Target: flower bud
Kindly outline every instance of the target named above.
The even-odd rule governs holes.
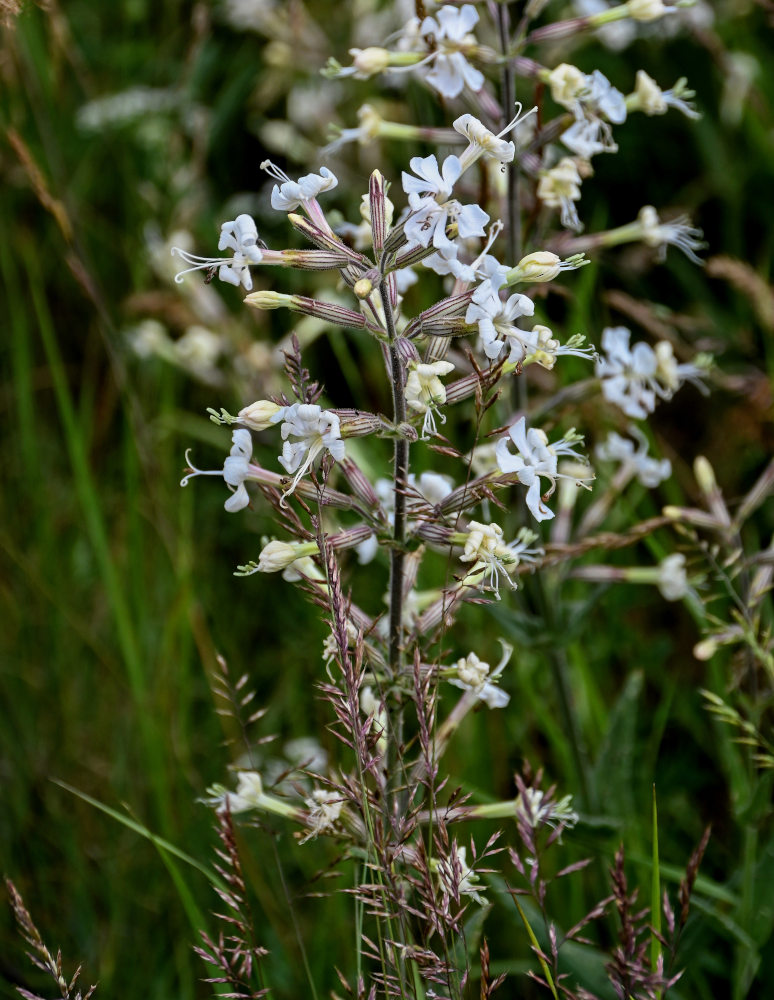
[[[238,420],[252,430],[257,431],[263,431],[277,423],[284,408],[269,400],[259,400],[239,411]]]
[[[349,54],[353,56],[353,63],[358,75],[364,78],[383,72],[390,64],[390,54],[388,50],[380,47],[368,47],[364,49],[351,49]]]
[[[264,546],[259,556],[258,571],[269,573],[278,572],[285,569],[298,559],[317,552],[317,542],[303,543],[284,542],[279,540],[272,540]]]
[[[553,280],[559,274],[561,261],[557,255],[548,251],[537,251],[522,258],[516,268],[519,280],[526,282],[545,282]]]
[[[335,325],[356,329],[362,329],[367,324],[363,315],[338,304],[326,302],[301,295],[292,295],[270,291],[259,291],[246,296],[244,301],[251,307],[261,309],[274,309],[284,307],[296,312],[312,316]]]
[[[667,9],[661,0],[628,0],[626,6],[630,17],[635,20],[645,22],[655,20],[667,13]]]
[[[368,298],[374,289],[372,281],[368,278],[365,277],[358,280],[353,287],[353,292],[357,298],[363,300]]]

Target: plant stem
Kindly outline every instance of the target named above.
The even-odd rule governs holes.
[[[514,264],[521,258],[521,225],[519,179],[518,165],[515,158],[506,165],[507,186],[506,190],[507,240],[508,260]],[[505,58],[501,78],[501,99],[504,121],[509,121],[515,105],[515,81],[512,62],[508,57],[510,46],[510,19],[508,5],[500,2],[497,6],[497,25],[501,50]]]
[[[390,557],[389,665],[394,680],[400,674],[402,665],[402,652],[401,643],[406,523],[406,495],[409,460],[409,441],[400,436],[395,439],[393,468],[394,512],[393,544]],[[389,340],[393,403],[393,416],[396,427],[406,422],[406,407],[403,376],[403,368],[396,346],[397,335],[387,284],[382,282],[380,291]]]

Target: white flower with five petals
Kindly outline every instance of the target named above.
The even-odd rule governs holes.
[[[564,438],[550,445],[546,433],[536,428],[527,429],[525,417],[521,417],[510,429],[508,435],[497,442],[496,456],[499,469],[506,474],[516,473],[517,480],[528,487],[526,500],[528,508],[538,521],[553,519],[554,513],[544,505],[544,500],[553,493],[558,478],[573,478],[579,484],[585,484],[586,479],[581,479],[558,472],[558,459],[567,455],[583,462],[583,456],[572,447],[582,439],[572,431]],[[541,478],[548,479],[550,486],[544,498],[541,494]],[[510,442],[516,447],[517,453],[513,454],[509,447]]]
[[[278,416],[282,418],[281,435],[284,442],[282,454],[278,459],[288,473],[295,474],[291,487],[283,495],[283,500],[294,491],[300,479],[310,468],[318,455],[327,450],[335,460],[340,461],[345,457],[345,445],[341,437],[339,414],[321,409],[320,405],[297,403],[284,409]]]
[[[491,290],[491,285],[485,282],[477,289],[467,310],[465,318],[466,323],[477,323],[484,353],[491,360],[497,359],[509,339],[523,332],[517,330],[514,321],[522,316],[532,316],[534,312],[534,303],[529,297],[519,293],[514,293],[504,302],[496,291]]]
[[[476,45],[476,40],[470,33],[480,18],[473,4],[466,4],[459,8],[449,5],[443,6],[434,17],[427,17],[422,21],[420,32],[423,37],[432,36],[435,43],[435,49],[428,61],[432,68],[423,75],[432,87],[447,98],[457,97],[466,85],[473,91],[479,91],[484,83],[484,75],[467,61],[465,51]]]

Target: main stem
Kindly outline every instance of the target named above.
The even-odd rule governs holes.
[[[508,260],[515,263],[521,258],[521,227],[519,177],[518,165],[515,156],[513,160],[507,164],[506,170],[507,184],[507,229],[506,233]],[[501,98],[503,109],[504,121],[509,121],[515,105],[515,80],[512,61],[509,57],[511,41],[510,36],[510,17],[507,3],[498,3],[497,8],[497,24],[500,44],[502,52],[505,57],[501,79]]]
[[[394,445],[393,481],[394,495],[394,516],[393,539],[390,562],[389,663],[393,681],[400,675],[403,661],[402,636],[403,586],[406,531],[406,496],[409,461],[409,441],[401,436],[397,436]],[[406,422],[406,406],[403,377],[403,368],[396,344],[397,337],[387,283],[383,281],[380,287],[380,292],[389,339],[394,421],[397,428]]]

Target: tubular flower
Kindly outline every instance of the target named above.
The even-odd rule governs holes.
[[[517,114],[499,133],[495,134],[485,127],[480,120],[471,114],[465,114],[457,118],[453,123],[453,128],[468,139],[470,145],[461,158],[464,169],[483,155],[504,164],[512,162],[515,156],[515,145],[513,141],[508,141],[503,138],[534,112],[534,108],[522,115],[522,104],[517,104]]]
[[[189,457],[190,450],[186,452],[186,460],[191,471],[181,480],[180,486],[187,486],[190,479],[200,475],[222,476],[229,487],[232,487],[232,494],[223,506],[229,512],[236,512],[249,505],[249,497],[244,481],[250,478],[250,459],[252,455],[252,439],[249,430],[242,428],[232,432],[232,446],[229,457],[225,460],[223,470],[198,470],[192,463]]]
[[[506,567],[514,569],[522,562],[534,562],[543,550],[530,548],[537,536],[528,529],[522,528],[514,541],[507,544],[503,542],[503,529],[498,525],[470,521],[467,532],[458,534],[458,541],[465,546],[460,561],[469,562],[473,564],[466,580],[475,575],[483,572],[488,588],[495,593],[496,599],[500,600],[499,587],[499,579],[501,573],[514,590],[517,586],[510,576]]]
[[[581,194],[580,186],[581,178],[575,161],[569,157],[563,157],[556,166],[548,170],[541,176],[537,190],[537,197],[548,207],[561,209],[561,222],[564,227],[577,231],[582,230],[583,226],[579,219],[574,202],[580,200]]]
[[[317,788],[313,791],[311,797],[305,800],[305,805],[309,811],[307,823],[309,832],[302,838],[301,844],[315,838],[321,833],[335,833],[335,827],[343,809],[344,801],[339,793]]]
[[[528,486],[526,502],[533,516],[539,521],[554,518],[554,513],[542,504],[553,492],[558,478],[570,478],[580,484],[586,483],[586,479],[581,479],[558,472],[558,458],[568,456],[583,461],[582,456],[572,447],[582,439],[571,430],[566,437],[551,445],[543,430],[535,428],[526,429],[526,420],[522,416],[510,429],[508,435],[497,442],[496,453],[498,466],[503,474],[515,473],[519,482]],[[550,487],[545,497],[541,496],[541,477],[549,479]],[[508,448],[511,442],[517,447],[517,455],[513,454]]]
[[[643,70],[638,70],[636,77],[635,95],[637,99],[637,107],[648,116],[663,115],[672,107],[680,111],[692,120],[702,117],[689,102],[694,95],[693,91],[688,88],[686,78],[681,78],[672,89],[663,92],[653,79]]]
[[[182,282],[184,275],[196,270],[206,270],[214,272],[217,267],[219,279],[235,286],[241,285],[248,291],[252,289],[252,281],[248,265],[260,263],[263,257],[262,252],[258,245],[258,233],[254,220],[248,214],[241,214],[234,220],[222,224],[218,250],[229,249],[233,251],[233,258],[207,258],[192,254],[177,246],[171,248],[172,255],[180,258],[191,266],[177,273],[174,280],[178,283]]]
[[[438,361],[433,363],[410,363],[408,376],[405,389],[406,404],[412,409],[424,415],[422,431],[422,440],[437,434],[435,419],[437,413],[443,424],[446,420],[438,408],[446,402],[446,391],[439,377],[450,373],[455,368],[451,362]]]
[[[480,660],[475,652],[470,652],[467,657],[460,658],[451,670],[448,679],[450,684],[464,690],[473,692],[477,699],[484,702],[489,708],[501,708],[508,704],[510,696],[496,684],[512,653],[512,647],[503,641],[503,656],[493,671],[489,664]]]
[[[458,903],[461,896],[468,896],[481,906],[486,906],[486,900],[479,890],[479,875],[467,864],[466,855],[466,848],[457,846],[456,840],[452,845],[448,860],[433,858],[430,863],[430,870],[437,873],[442,891]]]
[[[658,249],[659,260],[665,259],[668,245],[674,245],[679,249],[694,263],[702,266],[703,262],[697,255],[695,251],[703,249],[708,245],[700,239],[703,235],[702,229],[691,226],[689,216],[683,215],[667,223],[661,223],[654,206],[643,206],[637,220],[641,227],[640,237],[645,244]]]
[[[271,204],[273,208],[279,211],[291,212],[317,198],[320,193],[333,189],[337,186],[338,180],[328,168],[322,167],[319,174],[311,173],[300,178],[297,182],[293,181],[279,168],[269,160],[264,160],[260,167],[281,183],[274,186],[271,195]]]
[[[596,355],[595,348],[590,345],[584,348],[585,336],[580,334],[574,334],[564,346],[554,338],[551,329],[539,324],[533,327],[523,344],[524,356],[519,359],[524,365],[536,363],[548,370],[552,370],[559,356],[574,356],[592,360]],[[514,343],[512,343],[511,355],[508,361],[514,361]]]
[[[557,801],[547,798],[541,789],[526,788],[524,792],[520,792],[515,801],[515,809],[517,816],[525,821],[534,829],[545,824],[555,829],[559,824],[564,828],[573,828],[577,823],[579,818],[577,813],[572,809],[572,796],[568,795]]]
[[[311,467],[318,455],[327,450],[335,460],[339,461],[345,457],[345,445],[341,438],[340,421],[337,413],[322,410],[319,405],[297,403],[284,409],[282,413],[281,435],[284,442],[282,454],[278,459],[288,473],[295,474],[291,487],[283,495],[283,500],[294,491],[300,479]],[[293,442],[290,438],[298,438]]]

